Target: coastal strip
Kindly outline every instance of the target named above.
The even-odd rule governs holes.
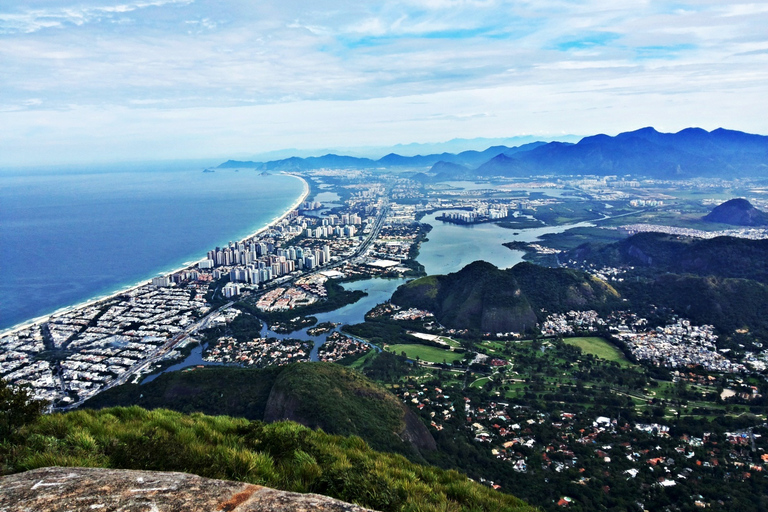
[[[98,296],[76,304],[58,309],[51,314],[39,316],[7,328],[0,331],[0,337],[11,335],[38,325],[44,324],[65,314],[109,300],[138,289],[151,283],[151,279],[141,281],[108,294]],[[303,183],[303,192],[286,211],[259,228],[255,231],[240,239],[241,242],[252,238],[269,229],[283,220],[293,211],[299,208],[307,199],[310,193],[309,183],[302,177],[296,174],[281,172],[280,174],[298,179]],[[206,258],[202,258],[191,263],[186,264],[178,268],[162,273],[164,275],[169,275],[186,270],[192,269]]]

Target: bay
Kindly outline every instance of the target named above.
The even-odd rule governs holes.
[[[284,175],[262,175],[254,171],[219,170],[204,173],[201,168],[167,166],[124,166],[118,169],[56,172],[0,172],[0,330],[38,317],[49,315],[59,309],[112,293],[199,259],[210,249],[244,237],[283,214],[303,193],[303,183],[295,177]]]

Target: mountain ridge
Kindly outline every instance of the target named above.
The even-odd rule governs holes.
[[[425,155],[405,156],[392,152],[376,160],[330,153],[319,157],[293,157],[265,162],[240,161],[230,160],[221,164],[219,168],[251,168],[263,170],[301,171],[323,168],[363,168],[396,167],[426,170],[440,162],[455,164],[470,168],[475,176],[484,177],[496,176],[519,177],[544,174],[549,175],[635,175],[666,179],[723,176],[740,177],[757,175],[768,170],[768,136],[720,128],[710,131],[694,127],[683,129],[676,133],[662,133],[651,126],[610,136],[601,134],[584,137],[576,144],[565,142],[535,142],[513,147],[492,146],[483,151],[470,150],[457,153],[445,152]]]

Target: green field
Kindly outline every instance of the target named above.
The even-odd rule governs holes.
[[[599,337],[576,337],[572,338],[565,338],[563,341],[567,344],[579,347],[585,353],[592,354],[600,358],[610,361],[614,361],[619,363],[623,366],[632,366],[621,351],[604,339]]]
[[[405,352],[407,357],[414,360],[418,357],[420,360],[437,363],[441,363],[445,361],[449,363],[459,360],[463,358],[463,354],[458,353],[434,347],[415,344],[397,344],[388,346],[387,350],[391,351],[398,354]]]
[[[471,389],[472,388],[480,388],[490,381],[491,379],[487,377],[484,377],[477,379],[470,384]]]
[[[369,351],[350,364],[349,365],[350,368],[359,369],[364,365],[370,360],[375,357],[376,350],[369,350]]]

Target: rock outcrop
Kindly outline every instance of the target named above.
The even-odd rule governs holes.
[[[292,493],[244,483],[210,479],[184,473],[105,469],[52,467],[33,470],[0,478],[0,512],[62,512],[66,511],[125,512],[188,512],[192,511],[219,512],[365,512],[370,510],[319,495]]]

